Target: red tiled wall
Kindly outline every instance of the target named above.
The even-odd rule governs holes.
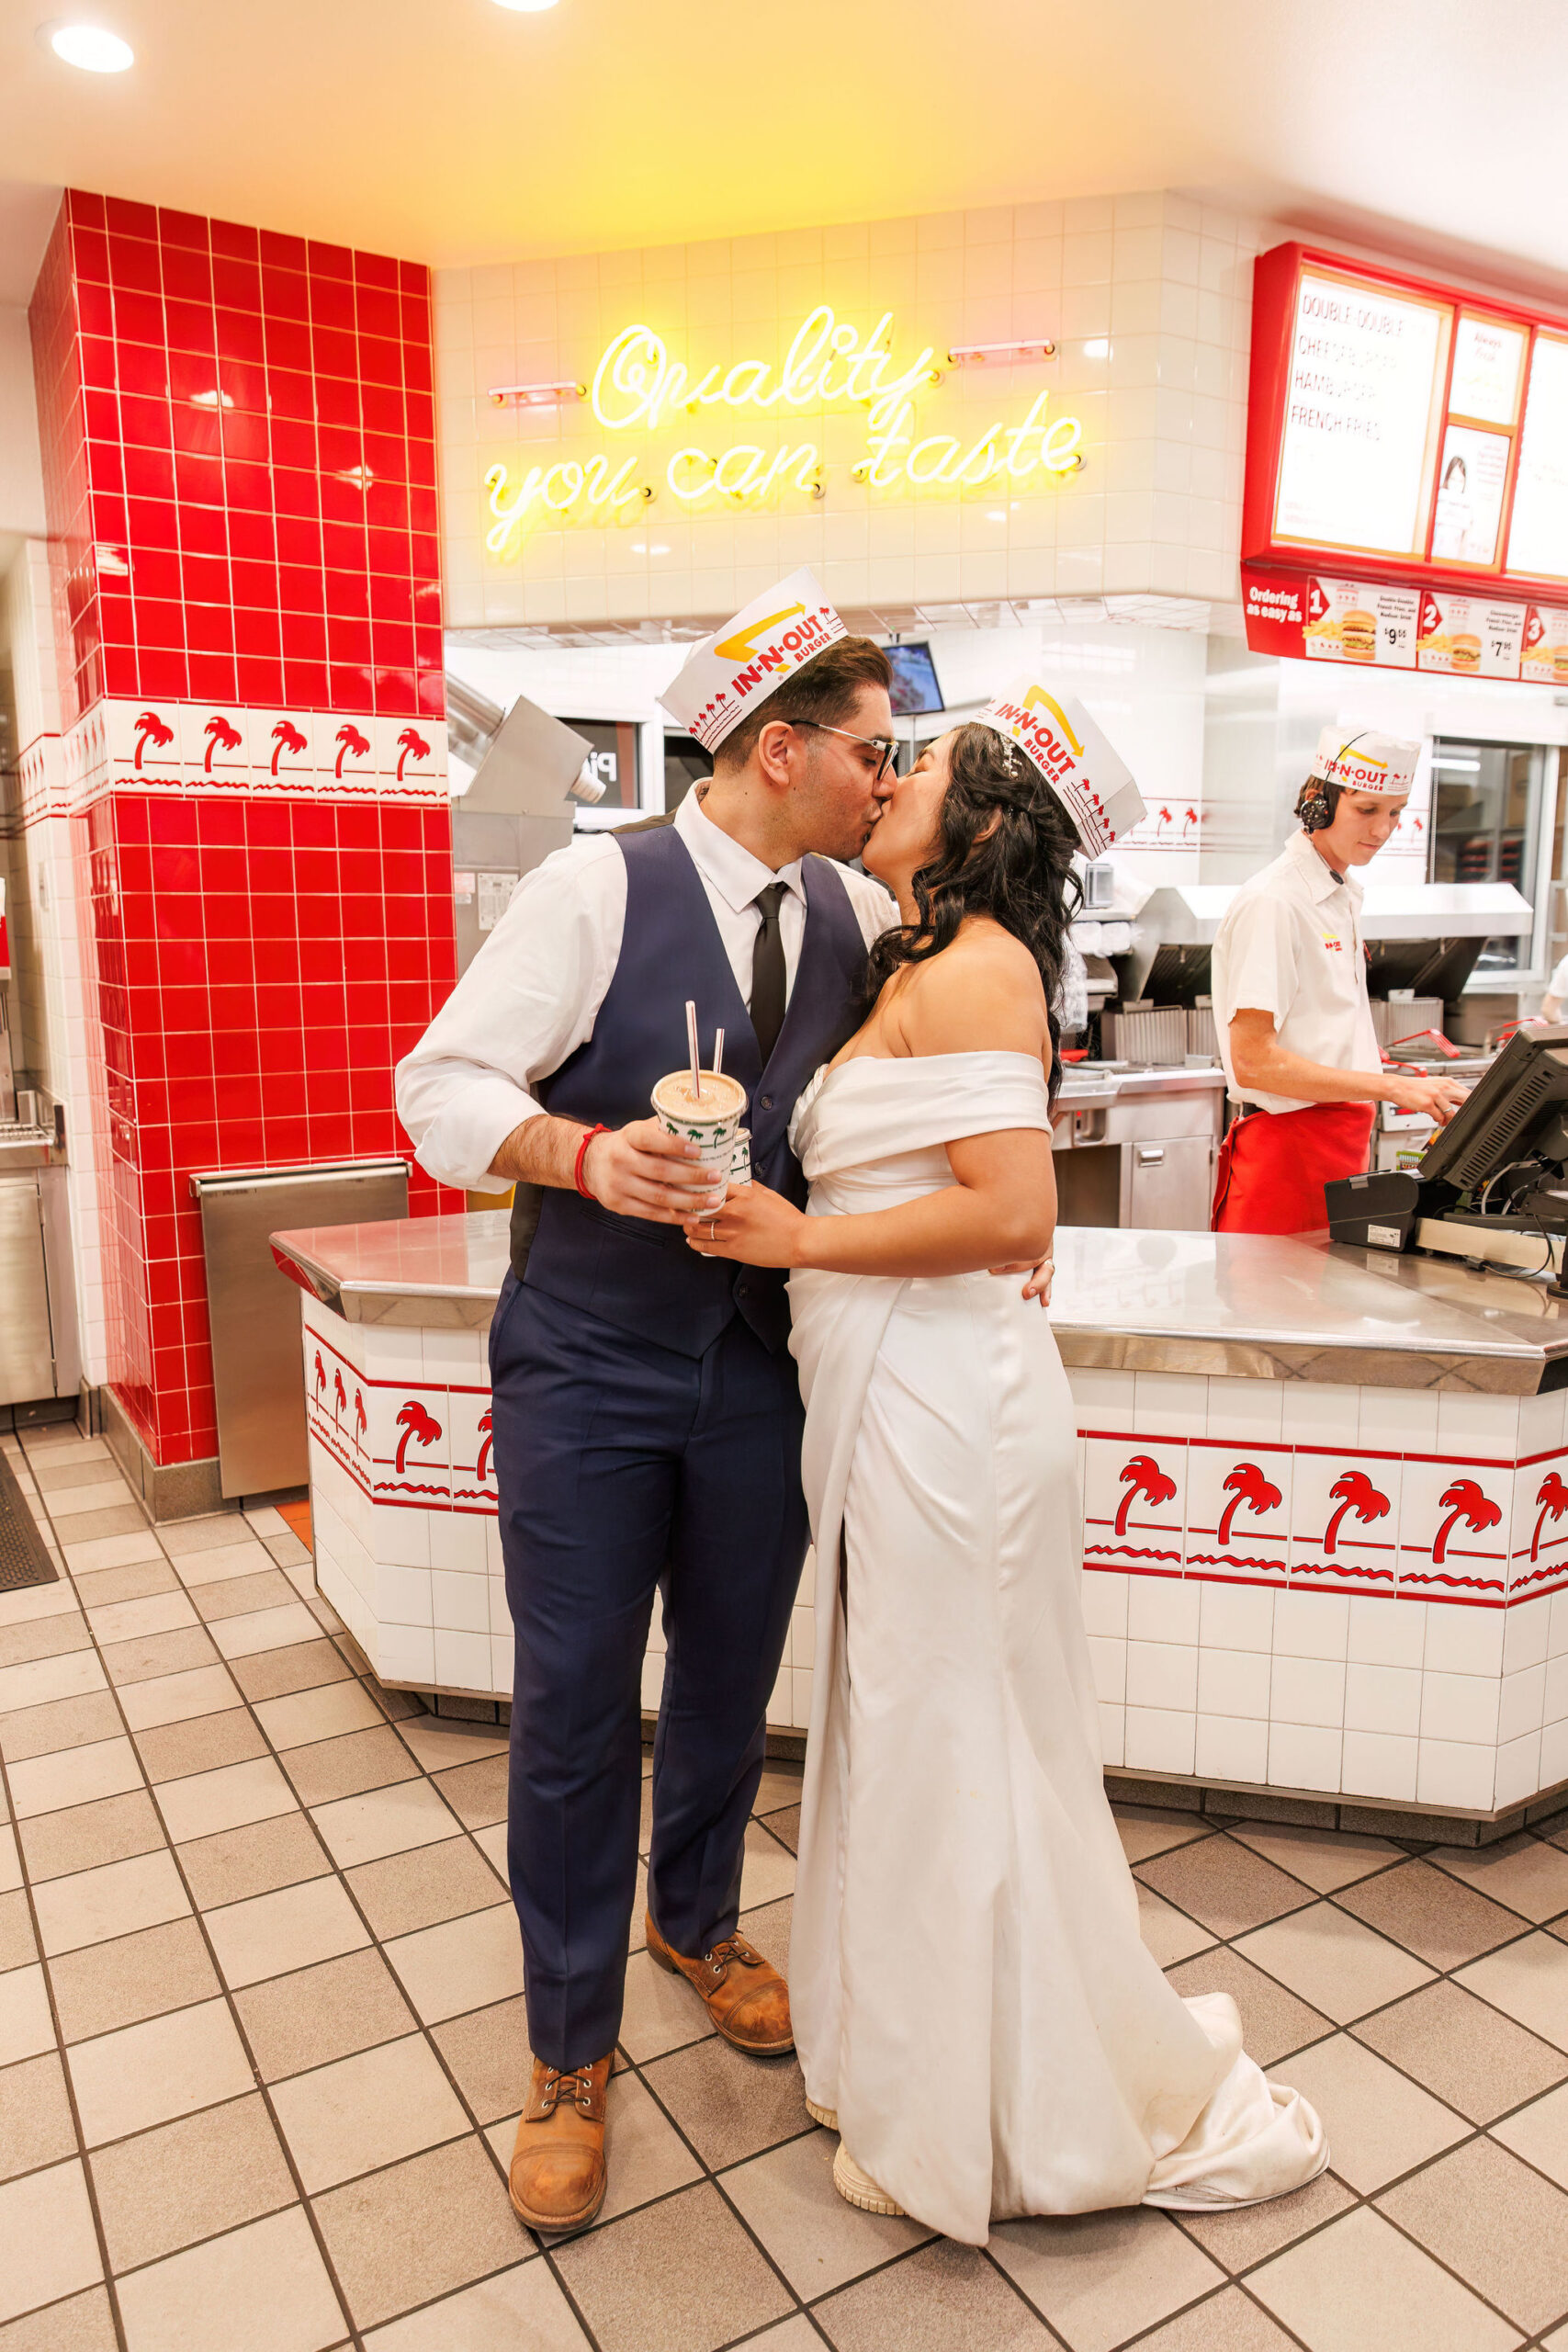
[[[110,1381],[158,1462],[198,1460],[217,1452],[199,1216],[188,1186],[193,1171],[410,1153],[392,1112],[392,1070],[454,982],[450,822],[438,778],[395,798],[385,743],[406,717],[435,735],[443,712],[428,278],[413,265],[73,192],[66,196],[33,300],[32,323],[65,710],[82,934],[101,1043],[97,1099],[73,1110],[96,1136]],[[190,755],[141,790],[108,749],[143,705],[187,753],[217,717],[256,736],[252,765],[209,782]],[[267,757],[278,718],[331,752],[338,715],[353,715],[382,773],[290,775]],[[412,1168],[410,1204],[416,1214],[458,1204]]]

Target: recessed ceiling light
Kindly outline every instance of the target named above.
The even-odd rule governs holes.
[[[127,42],[104,28],[89,24],[56,23],[39,28],[52,51],[64,62],[80,69],[97,74],[116,74],[128,70],[134,62],[134,52]]]

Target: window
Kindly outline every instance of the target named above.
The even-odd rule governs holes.
[[[1493,743],[1438,737],[1433,747],[1433,790],[1429,840],[1429,878],[1437,883],[1512,884],[1530,905],[1537,918],[1533,933],[1487,939],[1475,967],[1476,977],[1498,978],[1529,972],[1546,956],[1550,877],[1543,868],[1542,850],[1552,819],[1557,754],[1540,746]]]

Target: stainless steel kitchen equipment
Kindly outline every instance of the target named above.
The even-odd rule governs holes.
[[[1181,1064],[1188,1050],[1186,1019],[1179,1006],[1157,1006],[1151,1000],[1123,1001],[1119,1011],[1106,1011],[1102,1016],[1102,1039],[1106,1058],[1139,1063],[1175,1066]]]
[[[220,1489],[226,1498],[305,1485],[308,1475],[304,1387],[296,1295],[272,1259],[270,1234],[278,1227],[407,1219],[408,1168],[405,1160],[388,1159],[278,1170],[257,1169],[193,1175],[190,1187],[201,1209],[219,1439]]]
[[[1196,1232],[1208,1230],[1224,1099],[1224,1077],[1218,1068],[1119,1070],[1086,1062],[1071,1066],[1057,1101],[1053,1136],[1059,1219],[1062,1226],[1122,1227]]]
[[[77,1395],[82,1376],[63,1151],[51,1127],[0,1121],[0,1405],[28,1404]]]
[[[506,714],[460,682],[448,680],[449,693],[456,693],[464,747],[479,764],[467,792],[452,799],[455,921],[458,971],[464,972],[503,912],[518,879],[571,840],[575,803],[601,798],[604,787],[578,782],[594,747],[585,739],[521,695]]]

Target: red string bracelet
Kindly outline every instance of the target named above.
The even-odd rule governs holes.
[[[585,1132],[577,1148],[573,1171],[575,1187],[581,1197],[596,1201],[596,1196],[590,1190],[583,1180],[583,1169],[586,1153],[591,1144],[599,1136],[611,1131],[604,1125],[596,1125]]]

